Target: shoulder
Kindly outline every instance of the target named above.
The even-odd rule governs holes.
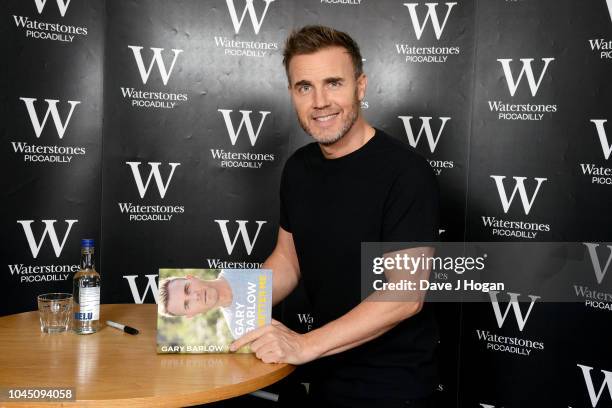
[[[382,131],[377,129],[377,133],[376,138],[381,137],[378,144],[381,155],[393,169],[396,176],[408,177],[413,180],[418,179],[436,184],[436,179],[433,170],[425,158],[413,149],[409,144]]]

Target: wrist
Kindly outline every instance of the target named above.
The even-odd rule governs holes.
[[[305,357],[310,361],[318,358],[322,356],[325,352],[324,346],[319,335],[319,329],[316,329],[303,334],[302,334],[305,346],[304,349],[306,355]]]

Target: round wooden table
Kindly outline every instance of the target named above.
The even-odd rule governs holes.
[[[44,334],[40,332],[38,311],[22,313],[0,318],[0,388],[18,388],[70,387],[75,390],[77,406],[102,407],[122,406],[137,407],[188,406],[221,400],[249,393],[278,381],[293,371],[294,367],[287,364],[265,364],[251,354],[156,354],[156,324],[157,308],[155,304],[118,304],[101,306],[101,331],[92,335],[77,335],[72,332],[57,334]],[[111,320],[137,328],[141,333],[134,336],[104,325],[105,320]],[[69,402],[56,403],[27,401],[21,404],[30,407],[37,406],[46,407],[75,405]],[[22,403],[10,404],[4,401],[0,405],[18,406]]]

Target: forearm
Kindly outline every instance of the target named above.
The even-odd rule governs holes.
[[[273,288],[272,292],[273,298],[273,305],[276,305],[291,293],[297,285],[299,278],[299,272],[295,270],[295,266],[276,251],[267,258],[262,267],[264,269],[271,269],[273,272]]]
[[[418,302],[367,301],[362,302],[343,316],[317,329],[305,334],[309,348],[312,348],[313,353],[319,357],[327,356],[342,352],[372,340],[380,336],[391,329],[403,320],[412,316],[420,311],[422,305]]]
[[[307,340],[315,355],[322,357],[338,353],[358,346],[372,340],[388,331],[402,321],[418,313],[421,309],[427,291],[403,292],[376,291],[344,315],[322,327],[307,334]],[[385,270],[385,276],[389,282],[397,282],[403,279],[410,278],[414,283],[421,279],[429,279],[430,270],[421,268],[407,275],[403,272],[393,269]],[[432,257],[434,250],[430,247],[417,247],[385,254],[385,256],[393,258],[396,254],[414,257],[426,254]]]

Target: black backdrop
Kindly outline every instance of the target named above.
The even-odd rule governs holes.
[[[360,44],[370,85],[362,107],[367,118],[376,126],[413,145],[435,168],[443,192],[442,237],[448,241],[610,241],[612,190],[610,118],[611,111],[612,1],[493,0],[428,3],[384,0],[272,0],[144,1],[11,0],[2,3],[2,96],[2,259],[7,269],[0,275],[4,292],[0,315],[34,309],[36,293],[69,290],[81,237],[96,238],[103,303],[156,302],[158,267],[258,266],[272,250],[278,226],[278,184],[283,162],[297,148],[310,140],[296,125],[281,64],[282,43],[291,28],[317,22],[349,32]],[[510,310],[505,321],[496,316],[495,304],[437,305],[443,332],[440,348],[443,378],[438,391],[446,407],[612,407],[611,306],[589,306],[580,298],[573,304],[536,303],[527,317],[500,299],[501,312]],[[311,317],[303,291],[298,290],[277,313],[295,330],[307,330]],[[543,347],[525,352],[492,350],[492,342],[481,338],[483,332],[537,342]]]

